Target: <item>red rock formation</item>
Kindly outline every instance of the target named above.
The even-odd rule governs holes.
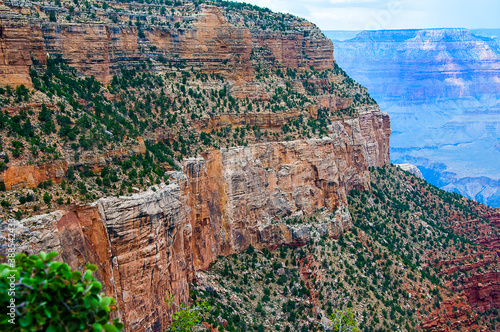
[[[41,250],[50,251],[55,250],[60,253],[59,259],[67,263],[74,269],[82,270],[87,262],[98,266],[96,277],[103,282],[105,293],[116,298],[121,321],[125,323],[129,331],[163,330],[170,318],[173,310],[163,301],[172,293],[177,301],[186,303],[188,296],[188,281],[193,279],[192,269],[189,258],[190,252],[189,244],[190,230],[179,187],[172,185],[156,193],[151,192],[145,195],[137,195],[130,197],[103,199],[90,206],[77,207],[27,219],[22,222],[37,236],[25,238],[20,249],[31,252]]]
[[[101,221],[101,217],[96,206],[85,206],[70,208],[57,222],[57,232],[59,235],[60,249],[60,258],[74,269],[82,269],[87,262],[99,266],[95,276],[103,283],[104,291],[114,295],[114,282],[111,258],[111,250],[110,245],[105,227]]]
[[[68,168],[68,165],[66,161],[56,161],[50,163],[31,165],[13,165],[9,167],[2,173],[0,173],[0,178],[5,184],[7,190],[27,187],[30,188],[35,188],[40,183],[51,179],[53,182],[60,183],[63,179]]]
[[[37,30],[28,25],[26,20],[19,15],[7,15],[3,13],[0,16],[1,25],[0,34],[0,85],[8,85],[15,86],[23,84],[28,87],[31,87],[31,79],[29,75],[29,68],[32,64],[31,55],[31,40],[36,39],[39,41],[37,34]],[[36,54],[40,56],[40,60],[43,60],[43,54]]]
[[[423,330],[437,332],[468,331],[485,331],[486,329],[482,326],[475,324],[478,317],[476,313],[472,311],[465,298],[461,297],[455,297],[453,298],[444,300],[441,304],[421,325]]]
[[[271,51],[275,59],[289,68],[308,68],[311,66],[320,71],[333,68],[333,43],[328,39],[325,40],[318,32],[316,27],[311,22],[304,22],[302,28],[306,30],[306,33],[300,34],[290,30],[285,32],[277,31],[267,31],[262,35],[254,36],[254,43],[261,47],[266,47]]]
[[[495,225],[500,227],[500,212],[494,212],[496,213],[491,213],[483,214],[481,217],[485,218],[491,223]]]
[[[377,112],[378,106],[364,111],[360,111],[359,122],[362,137],[361,141],[366,142],[363,146],[366,150],[365,155],[369,158],[368,165],[378,167],[389,164],[390,163],[388,151],[389,147],[390,131],[386,130],[390,127],[390,119],[388,115]]]
[[[247,147],[225,149],[208,153],[202,158],[192,158],[184,160],[184,169],[189,180],[187,192],[189,204],[192,208],[191,223],[193,230],[193,256],[195,269],[206,269],[220,255],[226,255],[241,251],[250,244],[259,247],[272,247],[281,243],[305,242],[300,235],[285,225],[273,223],[300,210],[307,214],[322,208],[331,211],[346,205],[346,190],[354,187],[365,188],[369,186],[367,167],[384,165],[389,162],[388,149],[389,125],[388,118],[377,111],[365,112],[361,121],[336,121],[332,127],[334,138],[287,142],[257,144]],[[347,223],[339,213],[336,224],[329,226],[331,234],[339,233]],[[375,144],[374,136],[386,141],[381,144]]]
[[[336,95],[320,95],[315,98],[318,102],[318,106],[321,107],[328,108],[332,110],[338,110],[345,109],[349,108],[352,104],[352,98],[343,98]]]
[[[30,86],[29,68],[32,64],[31,58],[40,63],[46,63],[46,56],[61,55],[66,62],[88,76],[93,75],[98,81],[108,84],[120,65],[130,66],[147,59],[165,59],[173,63],[182,62],[199,67],[203,70],[221,73],[232,81],[237,97],[246,97],[253,93],[255,85],[249,84],[254,78],[250,57],[252,49],[262,47],[270,49],[277,61],[290,68],[308,68],[313,65],[317,70],[333,68],[333,46],[330,40],[323,36],[315,26],[307,22],[303,22],[294,29],[287,32],[271,31],[256,29],[251,30],[240,22],[228,22],[228,14],[223,9],[204,5],[200,13],[192,17],[187,28],[169,28],[165,26],[144,26],[144,38],[139,38],[137,27],[99,23],[59,23],[27,18],[12,11],[0,11],[0,60],[0,85],[16,85],[23,84]],[[162,70],[164,65],[161,61],[154,64],[156,70]],[[175,17],[175,21],[184,21],[186,17]],[[267,92],[259,91],[257,95],[261,98]],[[145,52],[140,49],[152,51]]]
[[[453,259],[434,261],[432,265],[442,267],[440,274],[451,276],[455,273],[458,277],[449,278],[445,285],[448,288],[458,293],[467,301],[467,305],[471,307],[473,311],[483,313],[494,308],[500,308],[500,273],[497,271],[500,240],[497,229],[491,225],[498,225],[499,213],[491,209],[486,213],[482,212],[480,207],[479,213],[481,218],[463,221],[458,219],[452,224],[451,228],[454,232],[468,237],[478,245],[477,250],[474,254],[461,256],[457,256]],[[448,315],[437,315],[433,320],[443,323],[447,316]],[[466,329],[472,330],[473,326]]]
[[[369,183],[368,166],[383,165],[388,159],[388,141],[381,145],[385,150],[370,149],[376,137],[388,137],[390,129],[380,112],[373,111],[364,115],[364,120],[339,121],[333,124],[334,138],[262,144],[213,151],[200,158],[191,158],[184,161],[183,172],[171,172],[170,177],[175,183],[147,192],[126,197],[103,198],[88,206],[75,207],[20,221],[27,233],[19,235],[23,242],[19,250],[31,252],[56,250],[61,253],[60,258],[74,268],[83,269],[86,261],[98,266],[97,277],[103,282],[106,293],[117,298],[120,318],[125,324],[128,331],[164,330],[169,324],[173,309],[163,301],[172,293],[177,302],[187,303],[188,295],[188,283],[194,279],[196,269],[205,269],[221,255],[236,254],[251,244],[258,248],[273,247],[285,243],[306,243],[314,233],[336,235],[350,225],[350,215],[347,209],[346,190],[355,187],[367,187]],[[324,207],[330,217],[321,224],[294,226],[288,225],[281,220],[300,210],[307,214]],[[360,125],[377,124],[373,129],[361,129]],[[370,131],[374,137],[363,136]]]
[[[112,77],[110,70],[110,50],[109,39],[112,38],[108,27],[101,24],[66,24],[48,23],[44,22],[43,27],[44,47],[49,54],[62,54],[67,63],[71,66],[82,72],[87,76],[93,76],[99,81],[105,83],[109,83]]]
[[[299,242],[308,240],[295,233],[293,229],[283,224],[272,224],[300,209],[305,213],[311,213],[314,209],[324,208],[329,211],[335,211],[338,206],[346,204],[345,191],[341,188],[333,141],[313,140],[284,143],[271,143],[259,144],[246,148],[236,148],[208,153],[204,159],[185,159],[185,168],[190,184],[188,196],[192,203],[193,253],[195,269],[205,269],[220,255],[226,255],[238,252],[252,244],[257,247],[268,247],[284,243]]]
[[[36,252],[42,250],[59,252],[58,259],[64,261],[73,268],[84,272],[86,263],[96,264],[98,269],[94,275],[103,283],[103,290],[108,294],[115,296],[115,283],[111,261],[111,251],[106,229],[96,204],[87,206],[74,206],[62,211],[57,211],[49,214],[26,219],[23,224],[30,229],[31,236],[23,237],[21,251]]]
[[[187,207],[179,187],[172,185],[158,191],[129,197],[103,199],[98,202],[102,220],[106,227],[110,244],[114,270],[119,278],[116,282],[118,305],[122,313],[122,320],[130,331],[163,330],[170,318],[174,308],[168,306],[164,301],[170,294],[174,295],[176,301],[186,303],[188,296],[188,281],[194,277],[190,258],[191,252],[190,246],[191,229],[187,220]]]
[[[480,312],[484,312],[494,308],[500,309],[500,272],[487,272],[489,273],[477,274],[468,278],[462,278],[458,281],[459,285],[458,289],[462,289],[470,305]]]

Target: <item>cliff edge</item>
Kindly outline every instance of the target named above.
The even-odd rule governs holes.
[[[351,222],[346,193],[352,188],[367,189],[370,185],[368,167],[388,165],[389,117],[376,110],[363,112],[360,118],[348,122],[338,121],[332,125],[335,134],[319,139],[260,144],[219,150],[205,153],[202,158],[188,158],[183,161],[182,171],[169,173],[176,183],[152,187],[149,191],[129,196],[103,198],[89,205],[77,206],[19,221],[19,251],[35,252],[56,250],[61,253],[60,258],[75,269],[81,269],[87,261],[98,266],[97,277],[102,281],[106,293],[117,298],[120,318],[129,331],[161,330],[167,327],[173,312],[163,300],[173,293],[177,302],[186,302],[189,294],[188,283],[194,280],[196,271],[207,269],[218,257],[240,252],[251,245],[257,248],[274,248],[282,244],[303,245],[319,235],[337,236],[350,227]],[[289,220],[302,215],[316,217],[317,222],[305,225],[292,225]]]

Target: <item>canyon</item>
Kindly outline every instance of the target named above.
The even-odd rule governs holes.
[[[95,2],[91,4],[8,1],[0,5],[0,97],[1,217],[15,219],[16,251],[30,253],[58,251],[58,259],[83,272],[87,262],[98,266],[94,275],[103,285],[103,293],[116,299],[118,311],[112,314],[125,324],[125,331],[164,331],[170,327],[176,308],[164,301],[172,294],[176,304],[191,304],[200,299],[210,301],[214,308],[203,325],[213,330],[221,325],[232,331],[318,329],[333,309],[353,308],[365,331],[377,329],[446,331],[495,329],[495,310],[500,309],[498,271],[499,211],[432,186],[420,178],[429,176],[428,159],[401,158],[400,143],[424,137],[421,126],[446,118],[422,113],[393,114],[395,126],[384,109],[395,112],[383,99],[380,108],[366,90],[343,72],[356,66],[344,62],[347,45],[355,50],[358,44],[338,43],[340,68],[333,54],[333,43],[313,24],[295,16],[235,2],[183,1],[152,3]],[[471,102],[472,108],[499,91],[497,85],[476,81],[475,76],[445,59],[438,67],[423,61],[390,71],[371,63],[372,39],[389,39],[382,51],[393,57],[394,33],[361,33],[357,69],[379,74],[384,82],[368,85],[376,98],[387,92],[385,82],[423,107],[427,92],[420,89],[400,91],[399,74],[418,82],[422,64],[432,69],[437,88],[428,93],[440,103],[469,94],[485,96]],[[430,38],[435,57],[461,54],[463,44],[475,46],[465,55],[478,57],[482,66],[480,81],[495,78],[496,47],[489,38],[481,41],[466,31],[407,31],[401,39],[418,39],[409,44],[408,58],[419,56]],[[8,233],[5,223],[0,223],[0,255],[6,255]],[[450,169],[440,166],[439,171],[454,179]],[[391,166],[391,159],[402,163],[401,168]],[[486,136],[497,130],[492,123]],[[488,185],[496,186],[491,172]],[[461,91],[456,82],[467,82]],[[411,153],[428,149],[420,146]],[[476,189],[469,196],[478,198]]]
[[[128,331],[161,330],[168,327],[173,311],[164,301],[171,293],[177,302],[186,303],[189,296],[189,283],[195,281],[196,271],[205,270],[219,257],[241,252],[251,245],[257,248],[274,248],[282,244],[305,244],[317,234],[337,237],[352,226],[346,198],[347,191],[354,188],[368,189],[370,185],[368,169],[389,164],[389,142],[390,128],[389,117],[374,109],[360,113],[359,118],[331,123],[334,134],[322,139],[259,144],[246,147],[229,148],[205,153],[202,158],[188,158],[183,161],[182,171],[168,173],[173,183],[153,187],[146,192],[127,196],[102,198],[89,205],[77,206],[22,220],[18,224],[19,250],[29,252],[58,251],[61,259],[75,269],[82,269],[86,261],[98,266],[96,277],[103,283],[106,294],[116,297],[119,309],[119,316]],[[319,210],[325,210],[331,217],[313,226],[289,226],[282,219],[299,214],[309,214]]]
[[[436,29],[423,30],[360,31],[355,37],[349,36],[342,38],[346,33],[324,32],[333,39],[340,38],[344,40],[335,41],[335,57],[340,66],[352,77],[367,88],[383,110],[390,114],[392,121],[391,158],[394,163],[410,163],[418,167],[427,181],[451,192],[458,192],[463,195],[494,207],[500,206],[500,189],[498,185],[500,167],[497,148],[500,126],[498,121],[500,84],[499,74],[500,62],[500,50],[498,42],[493,38],[499,38],[496,30]]]

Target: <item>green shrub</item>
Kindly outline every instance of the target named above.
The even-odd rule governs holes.
[[[101,292],[102,285],[91,275],[98,267],[87,263],[87,271],[82,275],[79,271],[74,271],[66,264],[52,260],[57,256],[57,252],[46,253],[42,252],[38,255],[16,254],[15,263],[11,261],[7,264],[0,264],[0,305],[7,309],[13,298],[18,315],[11,318],[4,309],[0,314],[0,331],[45,331],[49,332],[64,331],[119,331],[123,330],[123,324],[116,319],[110,322],[110,313],[117,309],[113,298],[104,296]],[[15,291],[11,291],[11,281],[15,286]]]
[[[173,321],[170,327],[170,331],[188,332],[192,331],[193,327],[198,327],[206,313],[208,313],[211,309],[207,302],[198,302],[193,305],[176,304],[172,295],[164,301],[170,306],[175,306],[177,310],[173,317]]]
[[[20,156],[24,150],[24,146],[22,142],[20,141],[13,140],[11,143],[13,147],[10,149],[12,152],[14,157],[16,158]]]
[[[332,321],[332,323],[329,327],[331,331],[336,332],[342,332],[346,331],[355,332],[361,332],[355,319],[353,311],[350,309],[346,310],[337,310],[329,317]]]
[[[47,204],[49,204],[51,202],[52,198],[52,196],[47,193],[44,193],[43,198],[44,202]]]

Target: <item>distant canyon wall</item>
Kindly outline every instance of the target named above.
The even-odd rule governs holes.
[[[73,207],[20,221],[18,238],[22,241],[18,251],[34,252],[55,250],[60,252],[60,258],[74,269],[83,269],[87,262],[97,265],[96,277],[102,281],[106,293],[117,298],[120,318],[125,324],[127,331],[160,331],[168,327],[173,311],[163,300],[173,293],[177,302],[186,303],[189,293],[189,283],[195,279],[197,270],[207,269],[218,257],[240,252],[250,245],[260,248],[274,248],[282,244],[306,244],[315,234],[331,236],[339,235],[350,226],[351,220],[347,205],[346,192],[352,188],[369,188],[370,181],[368,167],[388,165],[390,126],[389,117],[375,108],[360,112],[360,117],[334,121],[331,125],[332,134],[322,139],[257,144],[249,146],[210,151],[197,158],[183,160],[182,172],[170,172],[171,184],[130,196],[102,198],[90,205]],[[288,217],[306,215],[321,213],[325,217],[317,223],[291,225],[283,221]]]
[[[409,163],[417,166],[427,181],[449,191],[459,192],[463,195],[494,207],[500,207],[500,151],[498,147],[500,134],[500,46],[497,41],[464,29],[429,29],[425,30],[400,30],[362,31],[354,38],[335,42],[335,59],[348,75],[367,88],[383,110],[389,112],[392,122],[391,155],[393,163]],[[330,32],[329,36],[335,39],[335,32]]]

